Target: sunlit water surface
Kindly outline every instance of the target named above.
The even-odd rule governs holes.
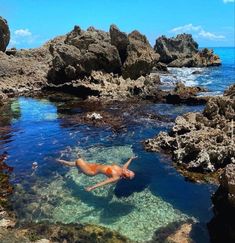
[[[151,239],[155,231],[167,228],[170,224],[191,219],[200,225],[201,229],[197,236],[199,242],[208,242],[205,223],[209,221],[212,215],[210,196],[216,188],[210,185],[201,185],[185,181],[172,167],[168,157],[155,153],[146,152],[143,147],[142,141],[153,136],[160,131],[169,129],[175,117],[188,111],[200,111],[203,107],[196,107],[178,106],[163,104],[136,104],[120,106],[114,104],[102,109],[114,119],[121,117],[122,124],[115,128],[111,125],[97,126],[93,124],[82,123],[79,118],[89,111],[93,112],[95,107],[83,106],[76,98],[65,101],[52,102],[46,99],[20,98],[15,100],[6,108],[1,108],[0,129],[0,153],[7,151],[10,156],[6,162],[15,168],[12,180],[15,186],[15,191],[12,201],[20,221],[30,220],[37,221],[48,220],[54,222],[72,223],[81,222],[101,225],[117,231],[133,240],[144,241]],[[108,164],[115,163],[122,164],[133,155],[137,155],[138,159],[131,164],[130,168],[136,172],[136,178],[130,181],[122,180],[115,185],[108,186],[89,192],[84,191],[84,187],[94,184],[103,179],[103,176],[89,177],[79,174],[76,168],[67,168],[57,163],[55,159],[60,157],[69,160],[73,160],[79,156],[89,161]],[[38,162],[37,170],[32,170],[32,162]]]

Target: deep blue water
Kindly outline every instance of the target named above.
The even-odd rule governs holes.
[[[65,101],[52,102],[47,98],[35,99],[22,97],[15,100],[5,108],[1,107],[0,128],[0,154],[6,151],[10,155],[6,162],[15,169],[12,178],[16,191],[12,199],[20,220],[33,220],[38,221],[45,219],[66,222],[85,222],[101,224],[112,229],[118,230],[129,237],[140,240],[149,239],[155,230],[186,217],[193,218],[203,226],[197,235],[197,242],[208,242],[205,224],[210,220],[213,215],[211,208],[211,194],[216,190],[216,186],[203,184],[197,184],[186,181],[171,165],[171,160],[166,156],[156,153],[145,152],[142,141],[151,138],[161,131],[167,131],[171,127],[176,116],[192,111],[201,111],[203,106],[192,106],[142,103],[120,105],[116,103],[104,108],[97,106],[85,105],[73,97]],[[113,187],[109,188],[107,195],[105,187],[93,193],[88,193],[83,190],[84,183],[93,183],[89,179],[79,176],[73,171],[58,164],[55,159],[61,156],[66,159],[71,160],[75,159],[78,152],[88,159],[102,163],[108,163],[112,161],[122,164],[133,154],[138,155],[138,159],[130,166],[136,173],[136,178],[131,181],[122,180]],[[185,78],[185,83],[189,82],[206,86],[213,94],[221,93],[231,84],[235,82],[234,59],[234,48],[216,48],[215,52],[221,56],[224,64],[220,67],[201,69],[202,73],[196,76],[192,74],[193,69],[173,70],[178,79]],[[104,126],[98,126],[81,122],[80,118],[90,112],[106,112],[114,121],[118,118],[123,118],[115,126],[111,123]],[[32,167],[33,162],[38,162],[38,169],[33,172]],[[125,225],[128,221],[128,229]],[[146,228],[141,234],[142,228]],[[75,214],[80,211],[80,215]]]
[[[163,82],[172,83],[172,80],[176,82],[179,81],[183,82],[187,85],[192,86],[198,86],[196,85],[202,86],[208,89],[208,93],[206,94],[213,95],[221,95],[224,91],[229,86],[235,83],[235,47],[221,47],[219,48],[214,48],[214,53],[219,55],[222,61],[222,65],[217,67],[201,68],[170,68],[170,75],[164,76],[162,78]],[[200,73],[194,74],[195,71],[199,71]]]

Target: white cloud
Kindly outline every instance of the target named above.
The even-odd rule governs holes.
[[[234,0],[223,0],[224,3],[234,3]]]
[[[225,38],[225,36],[221,35],[216,35],[210,32],[209,32],[202,30],[201,30],[198,35],[207,39],[214,40],[226,39]]]
[[[26,28],[21,28],[23,29],[18,29],[12,32],[11,38],[9,46],[9,48],[15,47],[18,48],[26,48],[33,47],[36,45],[42,44],[41,43],[39,37],[41,36],[33,34],[30,30]]]
[[[16,36],[23,37],[32,36],[32,33],[27,29],[17,29],[19,30],[15,30],[14,33]]]
[[[225,39],[225,36],[221,35],[217,35],[217,34],[206,31],[201,27],[203,26],[197,25],[199,26],[195,26],[192,24],[187,24],[187,25],[176,27],[169,31],[172,33],[177,34],[184,33],[188,33],[196,35],[196,37],[200,37],[205,39],[214,40],[220,40]]]

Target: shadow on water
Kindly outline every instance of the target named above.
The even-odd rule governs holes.
[[[65,186],[67,190],[70,190],[73,197],[77,198],[89,206],[93,207],[95,212],[101,212],[100,221],[102,223],[108,224],[109,223],[113,223],[119,218],[130,213],[132,213],[130,212],[136,208],[132,205],[126,203],[114,202],[111,201],[113,196],[113,193],[111,189],[107,197],[105,197],[95,196],[94,194],[87,192],[83,188],[79,186],[71,179],[66,179],[65,182]],[[89,215],[92,212],[88,212]]]

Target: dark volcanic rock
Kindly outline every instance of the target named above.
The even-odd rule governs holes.
[[[192,35],[186,34],[181,34],[172,38],[168,38],[164,36],[160,37],[156,40],[156,43],[154,48],[156,52],[160,54],[160,61],[166,64],[171,67],[199,67],[216,66],[221,64],[221,60],[217,55],[213,54],[213,51],[206,48],[201,51],[199,51],[197,43],[193,40]]]
[[[129,42],[128,37],[126,33],[120,31],[116,25],[111,25],[110,28],[109,33],[110,31],[111,43],[112,45],[116,46],[117,50],[118,48],[119,53],[122,63],[124,63],[127,57],[127,47],[129,44]]]
[[[165,96],[166,103],[173,104],[179,104],[198,105],[205,104],[208,99],[207,97],[199,97],[196,95],[200,92],[204,92],[207,91],[203,88],[199,87],[188,87],[183,84],[184,83],[178,82],[177,83],[175,89],[167,94]]]
[[[177,37],[175,38],[167,38],[166,36],[162,36],[157,39],[154,48],[155,51],[160,54],[160,61],[167,64],[173,61],[182,56],[184,58],[192,56],[192,55],[197,53],[198,49],[198,44],[193,40],[192,35],[182,34],[181,35],[177,35]]]
[[[79,27],[75,26],[74,30],[68,34],[66,38],[65,43],[60,43],[56,45],[51,45],[50,49],[53,56],[52,66],[48,76],[53,83],[61,83],[81,78],[85,76],[89,76],[91,72],[96,70],[100,70],[104,71],[108,73],[121,73],[121,62],[117,48],[109,43],[111,42],[108,33],[101,31],[95,29],[91,27],[86,31],[82,31]]]
[[[155,53],[148,41],[146,37],[138,32],[139,31],[134,31],[128,35],[129,43],[128,47],[127,48],[127,58],[124,64],[123,65],[122,74],[124,78],[128,78],[135,79],[143,75],[149,74],[152,69],[159,59],[159,55]]]
[[[10,38],[10,32],[7,21],[3,18],[0,15],[0,51],[5,51],[8,44],[9,44]]]
[[[96,28],[90,27],[87,31],[83,31],[77,26],[75,26],[74,30],[67,35],[64,43],[60,43],[59,45],[51,45],[50,49],[53,56],[52,66],[48,76],[53,83],[61,83],[82,78],[90,75],[92,71],[100,71],[122,75],[125,79],[127,78],[136,79],[143,75],[149,74],[158,59],[158,54],[156,54],[145,37],[137,31],[135,31],[128,35],[120,31],[116,26],[112,25],[109,33],[94,29]]]
[[[216,97],[209,99],[203,113],[188,113],[182,116],[177,117],[173,129],[167,134],[166,132],[162,132],[153,139],[150,139],[145,142],[145,148],[150,151],[157,151],[164,150],[172,153],[174,161],[179,165],[183,165],[186,170],[205,173],[206,172],[213,172],[221,168],[223,168],[228,164],[232,163],[235,157],[235,138],[232,134],[232,122],[235,118],[235,99],[225,96],[221,97]]]
[[[227,165],[225,170],[220,179],[220,186],[216,192],[213,196],[212,199],[214,206],[214,213],[215,215],[208,225],[209,230],[212,243],[216,243],[225,242],[231,243],[235,242],[235,165],[234,160],[232,164]]]

